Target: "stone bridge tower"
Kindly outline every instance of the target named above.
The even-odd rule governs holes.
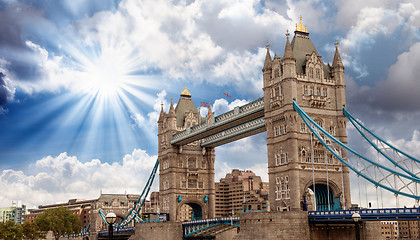
[[[263,69],[264,99],[265,118],[267,131],[268,169],[270,188],[269,198],[271,211],[280,211],[313,209],[312,201],[316,198],[318,210],[338,209],[349,208],[350,202],[349,170],[328,152],[326,152],[322,146],[312,135],[293,107],[293,99],[320,125],[341,141],[347,144],[346,127],[346,119],[342,112],[342,107],[345,103],[344,67],[341,61],[336,42],[335,56],[332,65],[324,63],[310,39],[306,26],[302,26],[302,19],[297,27],[291,44],[289,40],[289,33],[286,34],[287,39],[283,57],[278,57],[276,53],[273,60],[270,55],[268,43],[267,46],[267,53]],[[327,180],[326,161],[328,161],[328,184]],[[314,175],[312,169],[312,161],[314,161]],[[314,188],[313,177],[315,181],[315,195],[313,192]],[[329,202],[325,199],[329,194]]]
[[[215,216],[215,194],[214,171],[214,164],[215,156],[214,147],[208,147],[204,148],[200,146],[200,141],[196,141],[186,145],[177,146],[170,143],[172,139],[173,134],[184,130],[188,131],[190,127],[206,121],[206,119],[212,119],[212,113],[210,108],[208,117],[201,117],[191,98],[190,92],[185,88],[181,94],[175,109],[171,98],[171,105],[168,113],[165,113],[162,107],[158,122],[158,138],[159,144],[158,155],[160,167],[159,180],[159,189],[160,195],[159,200],[160,212],[165,213],[169,213],[170,221],[180,221],[189,219],[192,215],[195,219],[206,218],[211,218]]]

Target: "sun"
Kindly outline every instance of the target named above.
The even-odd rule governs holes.
[[[128,70],[124,62],[124,58],[120,55],[116,54],[112,51],[105,51],[98,57],[88,62],[84,67],[83,77],[84,78],[80,79],[81,87],[84,91],[92,95],[96,95],[106,97],[117,95],[124,86],[129,71]]]

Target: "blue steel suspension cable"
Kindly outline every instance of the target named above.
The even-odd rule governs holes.
[[[302,119],[307,118],[311,123],[313,125],[329,138],[331,139],[345,149],[362,159],[368,162],[373,165],[386,170],[394,174],[405,178],[415,182],[420,183],[420,178],[416,177],[413,177],[400,172],[395,171],[387,167],[373,161],[361,155],[337,139],[320,126],[303,111],[303,109],[294,101],[294,107],[301,117]],[[309,125],[308,127],[312,129]]]
[[[368,141],[371,146],[374,147],[377,152],[378,152],[394,165],[413,177],[418,178],[420,179],[418,176],[403,167],[397,163],[387,155],[383,152],[360,130],[360,126],[362,128],[374,137],[382,142],[394,150],[404,155],[412,160],[417,162],[420,163],[420,161],[414,158],[394,147],[385,141],[378,137],[365,127],[359,122],[343,107],[343,112],[345,116],[349,119],[352,124],[358,131],[363,137],[364,139]]]
[[[305,123],[311,131],[318,139],[328,151],[330,151],[333,155],[354,172],[361,176],[373,184],[389,191],[395,194],[398,194],[415,199],[420,199],[420,196],[418,196],[398,191],[391,188],[373,180],[361,172],[356,169],[352,166],[346,161],[342,159],[342,157],[337,154],[337,152],[330,148],[324,141],[317,131],[316,131],[311,127],[311,123],[313,125],[323,133],[327,136],[332,139],[338,144],[342,147],[351,152],[357,156],[369,162],[373,162],[367,159],[356,152],[338,140],[322,128],[305,113],[294,100],[293,103],[294,108]],[[411,177],[394,171],[383,166],[379,164],[374,164],[386,170],[409,179],[411,179]]]
[[[158,167],[159,163],[159,161],[158,160],[157,160],[146,184],[141,194],[133,207],[129,212],[125,218],[117,224],[114,224],[115,227],[123,227],[127,225],[136,218],[141,208],[144,204],[144,203],[153,183]],[[101,209],[99,209],[99,213],[103,221],[108,225],[109,225],[106,221],[106,217],[104,213],[103,213]],[[139,206],[139,204],[141,200],[141,204]]]
[[[135,217],[139,212],[144,203],[149,192],[153,183],[158,167],[159,163],[159,161],[157,160],[153,169],[151,175],[150,175],[145,187],[143,190],[136,203],[130,211],[128,215],[118,224],[118,227],[123,227],[129,224]],[[136,208],[141,200],[142,199],[143,197],[143,199],[140,205],[136,210]],[[132,218],[128,220],[128,221],[126,220],[130,217]]]
[[[418,163],[420,163],[420,160],[417,159],[402,151],[390,144],[376,135],[364,126],[357,120],[344,108],[343,111],[347,118],[348,117],[349,117],[355,120],[355,124],[356,123],[366,131],[377,139],[384,143],[385,144],[392,149],[402,154],[408,158]]]

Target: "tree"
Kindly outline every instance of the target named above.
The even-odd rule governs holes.
[[[9,221],[5,223],[0,223],[0,239],[15,240],[21,240],[23,237],[22,230],[22,226],[12,221]]]
[[[60,236],[67,235],[80,232],[81,227],[81,223],[79,217],[75,214],[74,214],[69,210],[65,207],[58,207],[60,208],[47,209],[35,219],[35,222],[39,227],[42,231],[52,231],[56,240],[58,240]]]
[[[23,234],[26,240],[27,239],[31,240],[44,239],[45,237],[45,233],[41,232],[39,228],[35,223],[29,222],[24,222],[22,226],[23,232]]]

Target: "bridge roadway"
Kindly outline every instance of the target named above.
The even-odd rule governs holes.
[[[264,98],[260,98],[242,106],[236,107],[232,110],[215,117],[212,119],[197,125],[190,127],[183,131],[174,134],[171,144],[176,145],[183,145],[202,139],[201,146],[204,147],[215,147],[224,144],[252,135],[265,131],[264,110]]]
[[[359,213],[361,217],[361,221],[388,221],[411,220],[420,220],[420,208],[386,208],[382,209],[371,209],[349,210],[323,211],[308,211],[308,221],[311,223],[344,222],[353,222],[352,217],[353,213]]]
[[[184,239],[214,239],[216,236],[218,234],[231,229],[239,227],[239,217],[228,217],[224,218],[218,218],[199,220],[190,221],[182,223]]]

